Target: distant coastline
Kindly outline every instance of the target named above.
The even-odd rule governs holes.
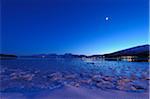
[[[63,54],[65,55],[51,54],[40,54],[34,55],[24,56],[20,56],[9,54],[0,54],[0,59],[9,59],[24,58],[77,58],[88,59],[86,58],[91,59],[98,59],[110,61],[130,61],[145,62],[150,62],[150,55],[149,51],[150,45],[147,44],[147,45],[138,46],[134,47],[119,51],[107,54],[99,55],[93,55],[89,56],[85,55],[78,55],[69,53]]]
[[[0,59],[15,59],[19,56],[16,55],[8,54],[0,54]]]

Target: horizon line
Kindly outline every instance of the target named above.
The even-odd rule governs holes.
[[[22,56],[26,56],[31,55],[29,56],[36,55],[44,54],[47,55],[51,54],[62,55],[68,54],[77,55],[83,55],[87,56],[98,55],[102,55],[114,53],[116,52],[125,50],[138,47],[143,46],[150,46],[150,44],[142,44],[144,45],[139,45],[128,48],[126,48],[116,51],[105,53],[103,53],[99,54],[101,53],[97,54],[99,53],[95,54],[97,53],[93,54],[88,54],[90,55],[86,54],[77,54],[69,52],[66,52],[61,54],[59,53],[60,54],[56,53],[46,53],[32,54],[28,54],[24,55],[22,54],[23,55],[19,54],[21,55],[16,54],[4,53],[0,53],[1,54],[11,55]],[[149,47],[149,49],[150,49],[150,48]]]

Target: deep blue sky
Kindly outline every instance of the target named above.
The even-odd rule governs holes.
[[[2,22],[2,38],[1,43],[2,53],[9,53],[21,55],[33,54],[42,53],[56,53],[61,54],[66,53],[85,54],[89,55],[94,54],[100,54],[112,52],[126,48],[144,44],[148,44],[148,31],[149,33],[148,26],[148,0],[1,0],[2,16],[1,14]],[[105,17],[109,17],[108,21],[105,20]]]

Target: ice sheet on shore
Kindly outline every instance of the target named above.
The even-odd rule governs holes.
[[[65,86],[65,87],[53,90],[54,91],[47,90],[45,91],[25,93],[1,93],[1,99],[149,99],[149,95],[147,91],[147,93],[141,93],[127,92],[110,90],[108,91],[107,89],[107,91],[91,89],[83,88],[80,87],[80,88],[75,87],[71,86]]]

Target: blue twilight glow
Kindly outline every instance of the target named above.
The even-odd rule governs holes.
[[[148,0],[1,0],[2,16],[2,38],[1,42],[2,48],[2,53],[11,53],[20,55],[44,53],[55,53],[62,54],[68,52],[68,53],[83,54],[91,55],[92,54],[100,54],[112,52],[122,49],[144,44],[148,44],[148,8]]]

